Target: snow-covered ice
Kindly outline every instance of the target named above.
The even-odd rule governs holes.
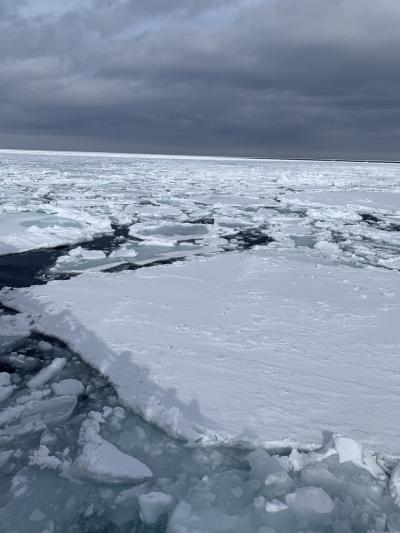
[[[328,430],[354,437],[369,448],[389,453],[398,453],[400,442],[393,420],[399,383],[397,363],[399,341],[398,330],[400,279],[397,273],[373,268],[362,270],[332,263],[310,252],[306,255],[300,251],[260,250],[248,253],[233,253],[138,271],[115,274],[86,274],[67,281],[56,281],[30,289],[23,289],[3,295],[6,304],[38,317],[34,327],[46,334],[55,332],[88,362],[110,377],[123,401],[141,415],[175,435],[195,440],[256,444],[271,447],[297,446],[311,448],[321,444],[323,430]]]
[[[50,213],[35,213],[22,211],[13,213],[7,212],[0,213],[0,255],[17,253],[38,248],[48,248],[91,239],[95,234],[108,233],[111,229],[109,221],[86,216],[81,213],[71,213],[67,216],[60,216]]]
[[[81,446],[81,450],[74,463],[71,467],[71,471],[70,475],[92,480],[98,482],[115,484],[122,483],[137,482],[153,476],[152,472],[146,465],[137,459],[120,451],[117,447],[100,436],[100,428],[99,423],[91,418],[89,418],[83,422],[80,432],[79,441]]]

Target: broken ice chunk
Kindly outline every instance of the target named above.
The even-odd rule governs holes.
[[[53,391],[57,396],[64,395],[78,396],[82,394],[84,390],[84,387],[80,381],[75,379],[65,379],[51,385]]]
[[[52,349],[52,345],[49,342],[41,340],[41,341],[38,342],[38,348],[42,351],[44,352],[49,351]]]
[[[108,257],[111,258],[132,258],[137,256],[137,253],[135,249],[132,244],[128,243],[124,244],[110,253]]]
[[[38,508],[31,513],[29,520],[30,522],[43,521],[46,517],[46,515]]]
[[[0,403],[9,397],[12,393],[14,389],[14,387],[11,382],[10,374],[6,372],[0,372]]]
[[[64,368],[67,362],[66,358],[55,358],[49,365],[41,370],[28,382],[27,386],[30,388],[36,388],[41,386],[51,379]]]
[[[373,476],[380,479],[385,479],[386,475],[380,466],[378,465],[374,456],[365,450],[363,448],[360,443],[357,442],[350,438],[342,436],[335,436],[333,440],[335,448],[338,454],[340,463],[351,462],[357,466],[366,470]]]
[[[269,475],[277,473],[284,472],[284,470],[278,461],[274,458],[265,450],[258,449],[249,453],[247,457],[250,466],[251,472],[252,477],[264,482]]]
[[[335,243],[327,241],[318,241],[314,246],[315,250],[316,249],[323,254],[328,256],[332,256],[334,257],[339,255],[341,251],[338,245]]]
[[[29,464],[33,466],[37,466],[41,469],[45,468],[52,470],[57,470],[62,467],[63,463],[61,460],[54,456],[51,456],[48,448],[44,445],[40,445],[38,449],[33,451],[30,457]]]
[[[78,247],[73,249],[68,252],[69,257],[76,257],[88,260],[103,259],[106,257],[105,253],[101,250],[91,250],[85,249],[80,246]]]
[[[288,506],[283,503],[282,501],[275,499],[271,501],[266,502],[265,508],[267,512],[271,513],[275,513],[283,511],[288,509]]]
[[[164,514],[170,509],[172,502],[172,497],[164,493],[158,492],[151,492],[139,496],[140,517],[143,522],[148,525],[155,524],[159,521],[160,517]]]
[[[41,400],[37,400],[30,396],[26,396],[28,401],[2,410],[0,414],[0,426],[9,426],[13,428],[13,432],[16,433],[16,425],[10,426],[10,424],[21,424],[21,426],[27,425],[32,422],[41,422],[44,424],[53,424],[60,423],[69,417],[76,405],[77,401],[76,397],[72,396],[61,396],[54,398]]]
[[[305,516],[315,514],[328,514],[334,509],[334,503],[328,494],[323,489],[316,487],[301,487],[294,492],[286,495],[285,500],[288,507],[292,509],[301,516]]]
[[[393,471],[391,475],[389,483],[389,487],[390,493],[392,497],[396,504],[400,507],[400,462]]]
[[[105,483],[114,484],[140,481],[147,478],[152,477],[152,473],[148,467],[143,463],[135,458],[122,452],[112,444],[100,437],[99,441],[85,444],[80,454],[74,464],[74,470],[78,472],[78,477],[86,478],[95,481]]]
[[[134,457],[122,452],[115,446],[101,437],[100,434],[99,423],[93,419],[87,419],[82,424],[79,437],[79,441],[82,446],[81,452],[75,460],[69,473],[74,477],[105,483],[112,484],[135,482],[152,477],[153,475],[150,469],[143,463]]]
[[[3,450],[1,451],[0,452],[0,469],[6,465],[12,456],[14,452],[13,450]]]

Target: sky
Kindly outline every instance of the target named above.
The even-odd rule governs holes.
[[[381,159],[400,160],[400,0],[0,0],[0,148],[103,151],[307,158]]]

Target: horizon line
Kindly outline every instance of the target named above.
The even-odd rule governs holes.
[[[400,160],[380,159],[369,159],[359,158],[355,159],[339,158],[333,158],[292,157],[272,157],[250,156],[210,155],[167,153],[145,152],[112,152],[100,151],[69,150],[57,149],[59,150],[37,149],[13,148],[0,148],[0,153],[19,153],[23,152],[43,154],[50,153],[66,155],[73,155],[94,157],[98,156],[119,157],[137,157],[144,158],[148,157],[161,158],[213,159],[236,160],[274,161],[287,161],[334,162],[363,163],[399,164]]]

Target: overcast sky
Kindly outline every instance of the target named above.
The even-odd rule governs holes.
[[[400,0],[0,0],[0,147],[236,155],[271,157],[317,157],[363,159],[400,159]]]

